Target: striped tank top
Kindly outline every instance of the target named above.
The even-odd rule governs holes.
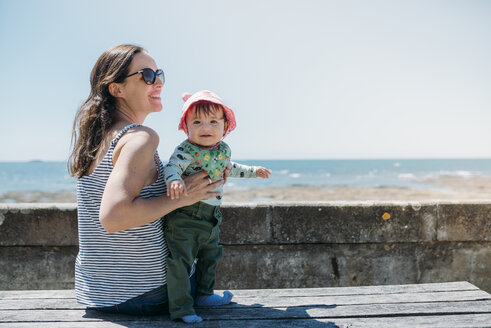
[[[105,231],[99,220],[99,210],[106,183],[113,168],[113,152],[116,144],[122,135],[138,124],[130,124],[120,131],[116,138],[112,140],[108,151],[101,162],[91,174],[78,179],[77,186],[79,250],[75,265],[75,287],[77,302],[90,307],[100,307],[116,305],[160,286],[166,283],[166,259],[168,251],[163,232],[163,224],[161,218],[146,225],[110,234]],[[143,188],[139,196],[141,198],[153,198],[166,193],[163,165],[156,151],[155,160],[159,172],[157,180],[152,184]]]

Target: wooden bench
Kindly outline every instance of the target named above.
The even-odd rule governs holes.
[[[376,327],[380,328],[415,327],[491,327],[491,295],[467,282],[451,282],[447,283],[353,287],[285,289],[235,290],[234,303],[227,306],[210,308],[197,308],[198,313],[205,321],[194,327],[323,327]],[[150,328],[155,327],[181,327],[188,326],[183,323],[170,321],[168,316],[141,317],[105,314],[88,310],[75,302],[74,290],[30,290],[28,291],[0,291],[0,327],[17,328],[21,327],[38,328],[81,327],[85,328],[118,327]]]

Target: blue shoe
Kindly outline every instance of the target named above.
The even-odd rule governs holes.
[[[222,296],[220,296],[216,294],[210,295],[198,296],[195,301],[195,304],[199,306],[216,306],[225,305],[230,303],[233,297],[233,294],[229,291],[225,291]]]
[[[203,320],[202,318],[196,315],[186,315],[181,318],[184,322],[189,324],[202,322]]]

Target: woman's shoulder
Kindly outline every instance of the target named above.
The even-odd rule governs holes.
[[[122,135],[120,140],[122,144],[129,144],[127,143],[135,144],[139,144],[148,146],[152,147],[153,146],[157,147],[159,142],[159,136],[157,132],[151,128],[146,126],[140,125],[136,125],[138,126],[131,127],[127,132]]]
[[[114,148],[113,163],[117,161],[123,149],[125,149],[124,153],[129,154],[134,154],[132,156],[142,156],[146,157],[145,153],[153,156],[153,155],[157,149],[159,142],[159,137],[156,131],[148,127],[140,125],[138,125],[128,129],[120,138]]]

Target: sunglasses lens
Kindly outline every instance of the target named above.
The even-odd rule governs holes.
[[[155,72],[149,68],[144,68],[142,71],[142,75],[143,79],[146,84],[153,84],[155,81]]]
[[[162,69],[158,69],[156,72],[157,77],[161,80],[164,85],[165,82],[165,77],[164,73]]]

